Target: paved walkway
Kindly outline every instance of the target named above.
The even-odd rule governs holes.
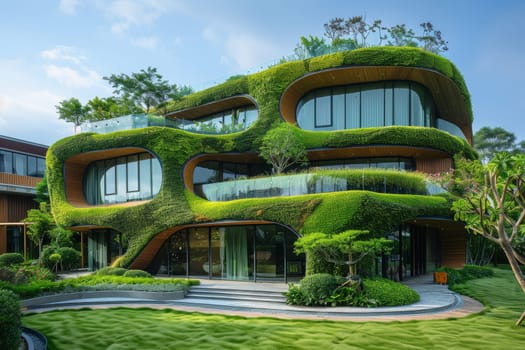
[[[423,320],[462,317],[483,311],[483,305],[472,299],[450,291],[446,286],[433,284],[429,275],[409,280],[406,284],[418,292],[420,296],[420,301],[411,305],[392,307],[364,308],[356,307],[307,307],[293,306],[282,303],[258,302],[235,300],[204,300],[190,297],[178,300],[157,301],[145,299],[123,298],[97,298],[72,300],[65,302],[47,304],[37,309],[32,309],[31,312],[40,312],[58,309],[67,309],[88,307],[95,308],[106,308],[118,306],[131,307],[149,307],[159,309],[171,308],[177,310],[233,315],[239,315],[249,317],[270,317],[292,319],[375,321]],[[201,280],[201,285],[222,288],[234,288],[240,290],[252,290],[263,289],[281,292],[287,290],[287,285],[283,283],[264,283],[238,282],[214,280]]]

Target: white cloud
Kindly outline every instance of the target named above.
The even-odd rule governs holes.
[[[264,38],[235,28],[224,24],[220,25],[214,24],[204,28],[202,32],[202,37],[206,40],[219,47],[224,51],[220,58],[220,62],[227,65],[234,63],[236,65],[236,69],[245,70],[253,68],[258,69],[257,65],[265,64],[269,61],[276,58],[279,51],[277,47]]]
[[[68,46],[58,45],[53,48],[43,51],[39,54],[45,59],[57,61],[69,61],[74,63],[79,64],[87,58],[80,54],[80,50],[74,47]]]
[[[167,0],[137,0],[133,1],[129,0],[115,0],[108,4],[106,1],[101,1],[98,6],[103,9],[107,16],[112,22],[111,29],[114,34],[124,34],[130,27],[153,23],[161,16],[171,11],[177,5],[175,2]]]
[[[156,48],[158,44],[158,39],[155,35],[150,37],[141,37],[133,39],[131,41],[133,45],[142,48],[151,50]]]
[[[76,12],[78,5],[79,7],[80,1],[78,0],[60,0],[60,4],[59,5],[60,11],[67,15],[74,15]]]
[[[242,70],[253,68],[276,57],[277,48],[269,42],[268,42],[263,38],[253,36],[247,33],[230,34],[225,43],[226,49],[233,61],[237,63],[238,67]]]
[[[68,87],[79,88],[85,88],[92,87],[96,85],[102,81],[102,78],[95,71],[87,69],[83,69],[81,73],[77,70],[67,67],[62,67],[55,65],[47,65],[45,68],[46,75],[51,78],[57,81],[61,84]]]

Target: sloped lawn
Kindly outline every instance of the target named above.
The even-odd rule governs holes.
[[[525,345],[525,327],[513,327],[514,323],[525,306],[525,297],[514,280],[511,272],[497,269],[494,277],[469,281],[463,285],[457,286],[463,293],[476,297],[488,306],[487,311],[481,314],[458,319],[380,323],[376,322],[345,322],[288,320],[265,318],[249,318],[181,312],[169,310],[135,309],[118,308],[94,310],[57,311],[24,316],[23,323],[44,333],[48,338],[50,349],[250,349],[450,349],[522,349]]]

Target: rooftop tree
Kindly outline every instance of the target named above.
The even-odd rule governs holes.
[[[75,132],[80,125],[87,120],[87,118],[89,111],[87,107],[82,105],[80,101],[76,98],[70,98],[62,101],[55,107],[59,115],[59,119],[69,122],[73,123]]]

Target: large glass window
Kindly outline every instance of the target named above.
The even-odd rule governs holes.
[[[386,82],[361,84],[344,87],[326,88],[313,91],[306,95],[299,101],[296,113],[298,125],[303,129],[312,130],[334,130],[395,125],[418,126],[432,126],[431,112],[432,108],[432,101],[430,95],[424,87],[416,83],[401,81],[390,81]]]
[[[25,176],[40,177],[44,177],[45,165],[45,158],[21,153],[13,152],[5,150],[0,150],[0,172],[13,174]]]
[[[160,162],[149,153],[145,152],[143,153],[98,161],[89,165],[84,177],[84,192],[87,202],[93,205],[119,203],[138,200],[150,199],[160,191],[162,180],[162,171]]]
[[[153,274],[166,274],[234,280],[265,280],[272,281],[295,280],[304,276],[305,258],[303,254],[297,255],[294,251],[294,244],[298,237],[295,233],[281,226],[273,224],[260,225],[221,226],[190,228],[177,232],[168,239],[148,268]]]
[[[210,134],[225,134],[244,130],[253,124],[256,120],[259,112],[255,106],[247,106],[245,107],[231,109],[211,115],[201,117],[194,120],[178,119],[174,119],[174,126],[181,129],[189,131]]]

